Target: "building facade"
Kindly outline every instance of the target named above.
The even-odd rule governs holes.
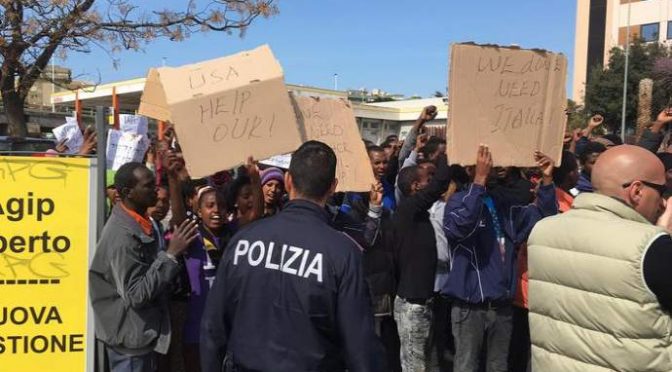
[[[445,126],[447,119],[447,102],[445,98],[428,98],[371,103],[357,102],[351,102],[359,129],[363,138],[378,144],[382,143],[390,134],[398,135],[403,139],[421,113],[424,107],[430,105],[437,106],[438,114],[435,120],[426,125],[433,127]],[[136,79],[114,82],[91,87],[85,90],[57,92],[51,96],[51,101],[60,111],[71,112],[75,107],[75,101],[79,100],[86,114],[92,113],[96,106],[112,107],[112,96],[116,95],[120,112],[133,114],[138,110],[145,83],[145,77]],[[293,84],[287,84],[288,90],[298,96],[308,96],[325,98],[348,99],[348,92]]]
[[[648,42],[667,42],[672,39],[672,0],[577,0],[574,64],[572,98],[579,103],[583,102],[585,91],[585,85],[589,78],[590,71],[597,66],[602,67],[608,62],[610,50],[614,47],[625,46],[629,27],[630,39],[640,38]]]

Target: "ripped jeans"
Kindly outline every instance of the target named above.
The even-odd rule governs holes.
[[[396,297],[394,305],[394,317],[397,324],[401,348],[401,364],[403,372],[418,372],[431,371],[434,369],[431,356],[432,341],[432,334],[431,330],[432,320],[432,306],[430,301],[423,305],[408,302],[400,297]]]

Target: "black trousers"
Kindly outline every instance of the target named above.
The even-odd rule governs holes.
[[[531,369],[531,365],[530,361],[531,357],[531,344],[529,324],[528,311],[529,310],[515,306],[513,308],[513,328],[510,347],[509,358],[509,372],[529,372]]]

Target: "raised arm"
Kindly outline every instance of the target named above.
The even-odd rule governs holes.
[[[483,206],[482,198],[486,191],[485,186],[493,164],[492,156],[487,146],[481,145],[478,149],[474,180],[469,189],[466,193],[455,194],[449,199],[445,208],[443,228],[449,243],[459,242],[467,238],[476,231]]]

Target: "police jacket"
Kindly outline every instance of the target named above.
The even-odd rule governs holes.
[[[328,215],[324,209],[309,201],[295,200],[286,205],[285,209],[275,216],[258,221],[246,227],[233,237],[223,256],[207,301],[202,326],[200,347],[203,372],[219,372],[225,358],[239,371],[344,371],[385,371],[383,349],[374,332],[374,326],[368,291],[363,274],[360,248],[351,238],[329,226]]]

